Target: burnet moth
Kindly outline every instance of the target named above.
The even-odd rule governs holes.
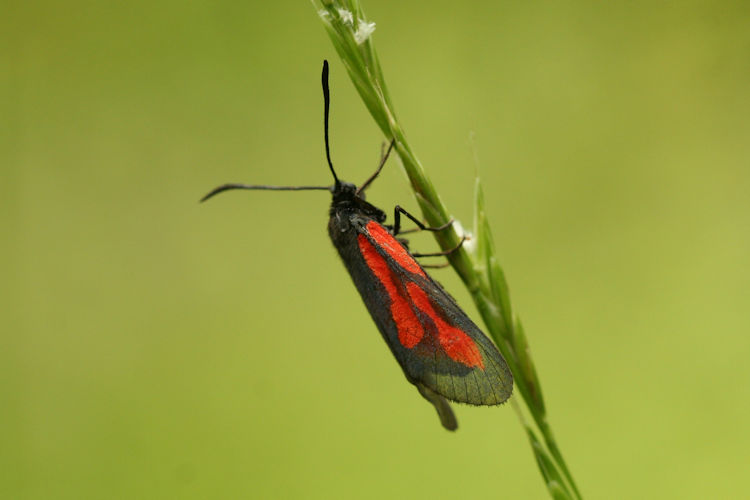
[[[329,212],[328,233],[374,321],[388,346],[403,370],[408,381],[415,385],[421,395],[435,406],[443,427],[449,430],[457,429],[457,421],[447,400],[474,405],[499,405],[510,397],[513,385],[512,375],[505,361],[495,346],[468,317],[445,290],[429,276],[415,258],[426,254],[411,254],[401,239],[397,239],[400,229],[400,215],[406,216],[422,229],[435,231],[448,227],[429,228],[400,207],[394,207],[394,226],[385,225],[386,213],[366,201],[364,191],[380,173],[393,146],[392,142],[373,175],[358,188],[353,184],[339,180],[330,158],[328,131],[329,106],[328,63],[323,61],[322,82],[324,98],[324,136],[327,162],[334,180],[333,186],[280,186],[225,184],[209,192],[201,201],[206,200],[221,192],[234,189],[291,191],[296,190],[327,190],[333,195]]]

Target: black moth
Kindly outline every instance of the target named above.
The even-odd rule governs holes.
[[[438,231],[447,227],[429,228],[398,206],[394,209],[394,227],[384,225],[386,213],[364,200],[364,191],[379,174],[394,144],[383,154],[376,172],[358,188],[353,184],[338,180],[330,158],[328,134],[328,121],[330,100],[328,82],[328,62],[324,61],[322,75],[324,99],[324,135],[327,161],[334,180],[333,186],[278,186],[225,184],[209,192],[201,201],[227,190],[238,189],[263,190],[328,190],[332,195],[328,232],[368,310],[391,351],[401,366],[408,381],[415,385],[422,396],[435,406],[443,426],[451,431],[457,429],[457,422],[447,400],[474,405],[497,405],[507,400],[512,393],[513,379],[507,364],[495,346],[468,317],[438,283],[431,278],[414,258],[421,254],[413,254],[395,237],[400,232],[400,215],[405,215],[422,229]]]

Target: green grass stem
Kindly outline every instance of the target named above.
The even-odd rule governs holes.
[[[475,214],[472,240],[450,255],[450,262],[468,289],[491,336],[495,341],[513,373],[516,385],[535,427],[527,422],[520,407],[513,403],[528,438],[538,466],[550,494],[554,499],[578,499],[582,498],[571,473],[565,462],[548,421],[540,381],[535,368],[522,324],[512,311],[509,292],[503,271],[497,259],[488,219],[485,210],[484,196],[481,184],[477,177],[475,196]],[[409,144],[394,109],[371,36],[376,25],[368,20],[357,0],[313,0],[333,44],[362,100],[386,138],[395,140],[395,149],[403,165],[425,219],[432,226],[442,225],[450,220],[449,213]],[[433,233],[441,248],[446,250],[456,247],[463,236],[461,226],[455,223],[449,230]]]

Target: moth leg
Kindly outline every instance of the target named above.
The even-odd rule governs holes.
[[[448,430],[455,431],[458,426],[456,418],[447,400],[442,396],[419,383],[415,383],[416,386],[421,395],[435,407],[443,427]]]
[[[443,230],[451,226],[455,220],[450,219],[447,223],[437,227],[429,227],[404,209],[400,205],[396,205],[394,209],[394,221],[393,232],[394,236],[400,234],[404,234],[414,232],[421,230],[432,231],[434,232]],[[418,229],[414,229],[402,231],[400,230],[401,226],[401,214],[403,214],[418,226]]]
[[[442,256],[446,256],[451,254],[455,252],[460,249],[466,240],[466,236],[463,236],[461,240],[458,245],[451,249],[445,251],[432,253],[410,253],[414,257],[425,257]]]
[[[420,266],[425,269],[439,269],[446,268],[450,266],[450,262],[446,261],[445,263],[441,264],[424,264],[420,263]]]
[[[359,195],[375,180],[380,173],[388,158],[395,144],[395,139],[392,139],[386,151],[385,147],[385,143],[381,144],[381,155],[378,167],[374,173],[357,189],[356,194]]]
[[[414,233],[424,230],[420,228],[411,228],[413,229],[401,230],[399,232],[400,235],[405,234]],[[443,228],[443,226],[439,227],[441,228],[436,228],[436,230],[439,230]],[[433,230],[433,228],[424,228],[427,230]],[[449,224],[453,222],[451,220],[451,222]]]

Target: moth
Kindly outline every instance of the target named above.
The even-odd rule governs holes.
[[[413,221],[420,229],[441,230],[447,227],[429,228],[399,206],[394,207],[394,226],[386,225],[386,213],[365,200],[365,192],[381,171],[394,144],[383,154],[375,173],[359,187],[339,179],[331,162],[328,132],[330,102],[328,62],[324,61],[322,75],[324,102],[324,135],[327,162],[334,181],[332,186],[273,186],[230,183],[219,186],[203,197],[204,201],[222,192],[235,189],[292,191],[309,190],[325,190],[331,192],[332,200],[329,212],[328,233],[374,322],[407,378],[436,409],[443,427],[449,430],[457,429],[457,421],[448,401],[477,405],[498,405],[507,400],[512,393],[513,377],[505,361],[496,347],[457,304],[455,300],[429,275],[416,259],[421,254],[412,254],[399,238],[402,214]]]

